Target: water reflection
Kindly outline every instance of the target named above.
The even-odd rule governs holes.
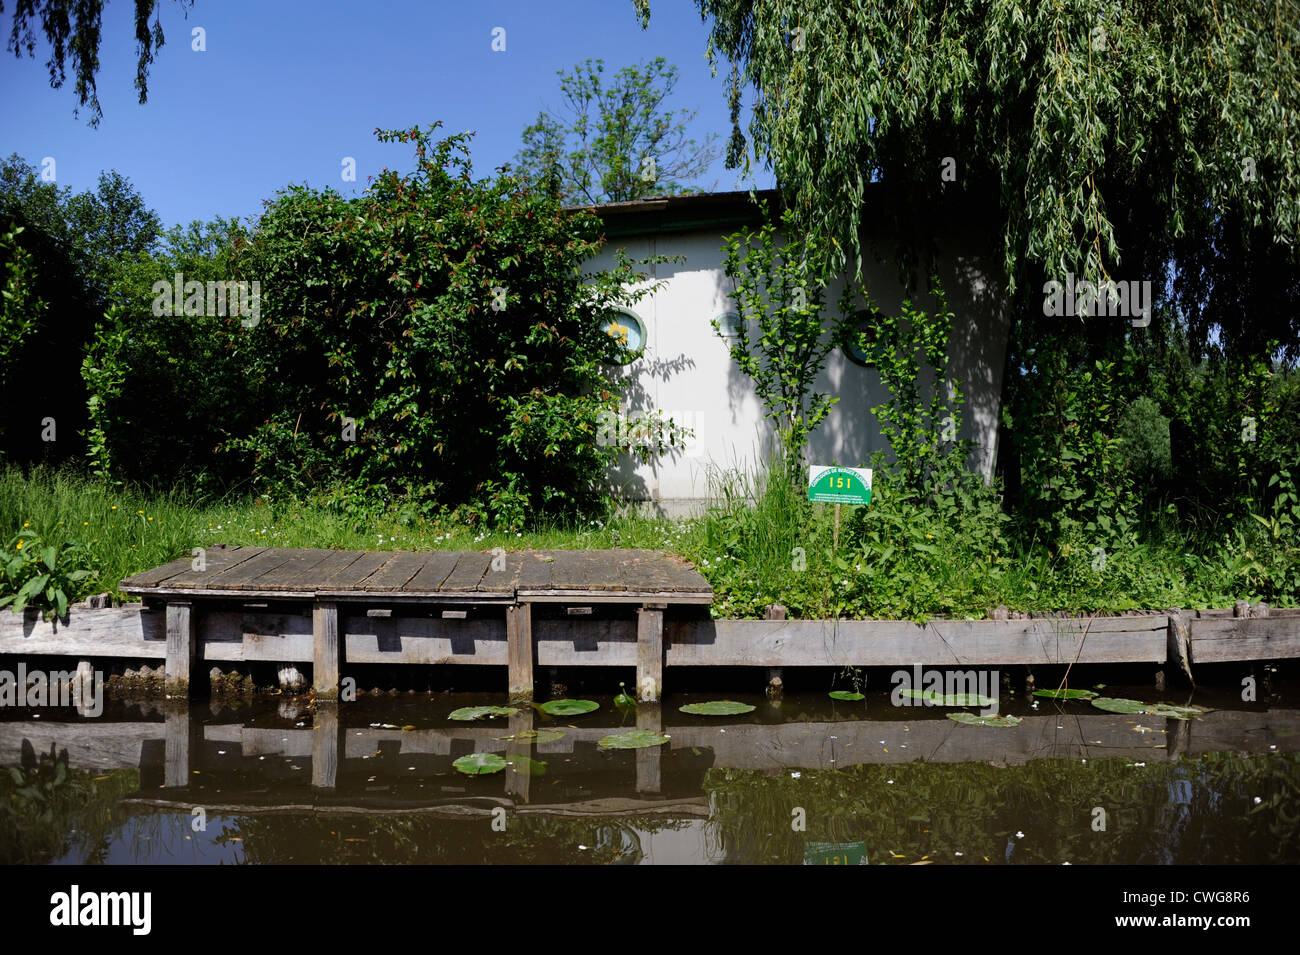
[[[401,698],[314,707],[288,700],[228,707],[176,704],[112,705],[97,719],[79,718],[75,711],[5,712],[0,727],[0,863],[528,863],[629,864],[762,862],[787,864],[1040,863],[1275,863],[1300,861],[1300,709],[1216,710],[1193,722],[1100,713],[1080,703],[1027,713],[1017,728],[962,727],[932,710],[897,710],[871,702],[851,708],[799,696],[721,721],[679,714],[676,701],[620,715],[609,702],[588,716],[554,719],[527,707],[508,719],[455,724],[445,717],[456,707],[499,700],[461,697]],[[600,738],[633,726],[669,735],[669,745],[643,750],[604,750]],[[496,753],[510,761],[504,773],[472,777],[456,772],[452,762],[471,753]]]

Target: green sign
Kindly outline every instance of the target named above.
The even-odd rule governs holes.
[[[814,502],[860,505],[864,506],[869,504],[871,496],[872,470],[814,465],[809,468],[809,501]]]
[[[839,843],[810,842],[805,845],[804,865],[867,865],[866,841],[861,842]]]

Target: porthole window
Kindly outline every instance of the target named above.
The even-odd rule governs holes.
[[[728,310],[718,315],[716,319],[718,330],[722,337],[728,339],[737,339],[742,337],[743,327],[739,313],[734,310]]]
[[[877,310],[868,310],[864,309],[857,312],[855,318],[854,329],[864,335],[867,343],[875,342]],[[862,367],[871,367],[872,363],[866,351],[854,342],[844,346],[843,351],[846,357],[852,362]]]
[[[643,353],[646,339],[645,327],[641,320],[629,310],[620,309],[610,313],[602,326],[604,332],[617,340],[624,350],[623,364],[631,363]]]

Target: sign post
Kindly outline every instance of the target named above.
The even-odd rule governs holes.
[[[838,535],[841,504],[868,506],[871,501],[872,470],[822,465],[812,465],[809,469],[809,502],[835,503],[835,514],[833,538],[834,548],[838,549]]]

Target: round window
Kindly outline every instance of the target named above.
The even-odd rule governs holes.
[[[624,350],[624,363],[628,363],[639,357],[645,346],[645,328],[640,319],[630,311],[620,309],[610,314],[601,327],[604,332],[617,340]]]
[[[855,364],[864,367],[870,367],[872,363],[868,354],[862,346],[875,342],[876,332],[875,309],[858,311],[855,317],[854,331],[860,333],[862,340],[861,344],[855,342],[844,346],[843,351],[846,357]]]
[[[742,334],[742,323],[738,312],[734,310],[727,310],[716,317],[719,332],[723,338],[740,338]]]

